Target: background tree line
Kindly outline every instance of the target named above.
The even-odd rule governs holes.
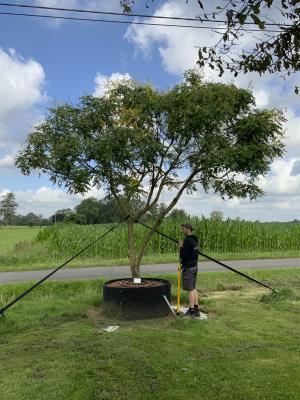
[[[114,198],[107,196],[99,200],[93,197],[82,200],[73,210],[71,208],[59,209],[52,215],[48,218],[36,214],[32,212],[25,215],[21,215],[16,213],[18,205],[14,193],[9,193],[5,195],[0,203],[0,226],[48,226],[57,223],[73,223],[83,225],[110,223],[118,222],[125,217]],[[176,208],[166,217],[184,221],[188,221],[191,217],[182,209]],[[166,205],[161,203],[149,211],[143,218],[144,221],[150,220],[158,216],[159,213],[164,211]],[[209,220],[220,221],[225,220],[223,211],[215,210],[210,213]],[[134,200],[131,206],[137,209],[143,207],[144,202],[140,200]],[[245,220],[238,216],[235,220],[240,221]],[[295,219],[289,222],[299,223],[299,220]]]
[[[93,197],[82,200],[73,210],[71,208],[59,209],[52,215],[48,218],[36,214],[32,212],[25,215],[16,214],[18,205],[14,193],[7,193],[0,202],[0,225],[5,226],[46,226],[60,222],[80,224],[82,225],[89,224],[97,224],[118,222],[125,217],[114,198],[108,196],[99,200]],[[164,210],[166,206],[161,203],[151,209],[144,218],[144,221],[155,217]],[[183,209],[174,209],[170,215],[184,219],[189,217]],[[140,209],[145,203],[140,200],[133,200],[130,206],[134,209]]]
[[[25,215],[21,215],[16,213],[18,206],[15,195],[15,194],[11,192],[6,194],[0,202],[0,226],[46,226],[51,224],[51,220],[43,217],[42,215],[36,215],[35,213],[31,212]]]
[[[97,224],[118,222],[127,216],[124,213],[120,208],[115,198],[107,196],[102,199],[98,200],[96,198],[92,197],[85,199],[78,205],[73,210],[68,208],[59,210],[50,217],[50,221],[53,223],[62,222],[72,222],[78,224]],[[144,216],[143,221],[148,220],[156,217],[165,210],[166,206],[162,203],[160,203],[151,208],[148,213]],[[136,199],[131,200],[131,208],[136,210],[140,209],[146,205],[144,201]],[[179,216],[182,218],[188,218],[188,214],[182,209],[175,209],[169,216]]]

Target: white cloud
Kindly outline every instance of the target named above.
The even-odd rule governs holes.
[[[163,68],[168,72],[181,78],[184,71],[190,68],[195,68],[198,57],[198,52],[197,47],[214,46],[221,36],[214,31],[203,29],[174,28],[154,26],[131,25],[125,33],[124,38],[134,45],[136,53],[141,53],[146,60],[150,60],[153,54],[159,54]],[[256,98],[258,107],[277,107],[281,108],[286,107],[293,109],[300,98],[294,95],[293,88],[298,85],[299,78],[300,74],[293,75],[286,81],[274,75],[265,74],[261,76],[256,73],[241,74],[235,79],[232,74],[226,72],[219,79],[217,70],[212,70],[206,65],[203,72],[206,79],[211,79],[224,82],[233,82],[239,86],[252,89]],[[176,17],[187,17],[194,18],[201,13],[197,2],[176,2],[169,0],[158,6],[153,15],[158,15]],[[233,50],[236,54],[241,49],[252,49],[259,38],[266,37],[264,33],[255,31],[255,35],[245,32],[240,39],[239,46],[235,46]],[[278,20],[282,17],[277,9],[273,8],[271,16]],[[217,2],[212,0],[206,7],[213,9]],[[158,22],[157,19],[147,19],[147,22]],[[223,24],[214,24],[213,27],[223,27]],[[210,24],[202,23],[206,26]]]
[[[4,169],[10,169],[14,167],[14,158],[11,154],[7,154],[2,158],[0,158],[0,170],[1,172],[2,168]]]
[[[292,170],[290,174],[292,176],[296,176],[300,175],[300,160],[296,160],[293,165]]]
[[[257,89],[259,90],[254,90],[254,95],[256,99],[256,105],[259,107],[264,107],[268,105],[269,101],[269,97],[267,91],[262,89]]]
[[[221,210],[224,214],[225,218],[233,218],[240,217],[247,220],[276,221],[286,221],[300,218],[300,194],[289,195],[288,190],[288,185],[283,189],[287,194],[273,195],[269,194],[255,201],[251,201],[247,199],[239,199],[235,198],[230,200],[223,200],[218,196],[211,194],[205,194],[201,189],[192,195],[183,194],[176,207],[181,208],[192,215],[204,216],[208,217],[213,210]],[[171,193],[166,191],[162,197],[163,201],[167,202],[171,200]]]
[[[46,99],[44,88],[45,84],[45,74],[42,66],[36,61],[32,59],[27,60],[20,56],[14,49],[10,49],[6,52],[0,48],[0,146],[1,150],[0,161],[1,170],[11,168],[12,164],[12,159],[15,153],[17,146],[25,139],[27,132],[39,117],[38,106],[43,103]]]
[[[16,200],[19,206],[18,211],[21,214],[26,214],[29,212],[33,212],[37,214],[41,214],[47,217],[54,213],[57,209],[66,208],[73,208],[78,201],[78,197],[75,195],[71,196],[66,193],[62,190],[58,188],[54,189],[47,187],[41,187],[35,191],[31,190],[23,191],[19,191],[15,192],[16,196]]]
[[[35,0],[35,5],[40,6],[47,7],[76,9],[91,10],[96,10],[108,12],[121,12],[120,1],[118,0],[101,0],[101,2],[98,0],[74,0],[67,2],[64,0]],[[43,9],[35,11],[40,14],[45,14],[55,16],[57,15],[62,16],[72,16],[80,18],[88,18],[95,19],[99,18],[99,14],[75,13],[58,11],[54,10],[45,10]],[[47,26],[54,28],[58,28],[67,21],[60,19],[46,19]],[[109,16],[101,15],[101,19],[112,18]],[[44,23],[46,21],[41,21]]]
[[[286,140],[285,138],[286,150],[287,152],[285,158],[289,159],[292,158],[299,158],[300,156],[300,115],[296,116],[296,114],[290,110],[286,113],[287,122],[286,125]]]
[[[292,88],[298,77],[293,77],[288,85],[283,81],[267,75],[260,78],[255,74],[240,75],[234,82],[244,87],[252,86],[259,107],[288,107],[287,137],[285,141],[287,145],[287,153],[284,159],[273,163],[271,173],[260,182],[267,195],[256,202],[236,199],[224,202],[216,196],[204,194],[201,190],[191,196],[184,195],[178,204],[192,214],[207,215],[213,210],[220,209],[228,216],[239,216],[243,218],[269,220],[299,218],[300,212],[299,174],[293,173],[300,158],[300,117],[297,111],[299,97],[294,96]],[[9,171],[13,166],[14,149],[17,144],[24,140],[28,130],[38,118],[37,108],[45,99],[45,76],[43,68],[36,60],[25,60],[13,50],[4,52],[0,48],[0,171]],[[197,55],[196,46],[215,44],[216,36],[213,32],[202,30],[167,28],[155,26],[131,26],[125,36],[135,47],[137,53],[141,52],[148,61],[155,52],[159,55],[163,68],[171,74],[181,77],[183,71],[196,65]],[[24,214],[31,211],[48,216],[59,208],[72,208],[82,200],[83,196],[66,194],[63,190],[43,187],[36,190],[20,191],[16,192],[17,200],[20,205],[18,212]],[[157,8],[156,15],[189,16],[194,17],[200,11],[197,3],[174,2],[168,1]],[[108,79],[114,80],[131,78],[129,74],[114,73],[109,76],[98,73],[95,79],[95,96],[103,96]],[[71,2],[73,8],[99,8],[99,1],[75,0]],[[38,4],[60,7],[69,7],[63,0],[35,0]],[[103,10],[120,10],[119,0],[105,1],[100,3]],[[103,197],[104,193],[93,189],[83,197]],[[205,71],[207,76],[217,80],[216,75],[207,67]],[[245,36],[242,41],[245,46],[249,46],[253,39]],[[166,190],[161,200],[167,202],[170,195]],[[232,76],[225,74],[221,81],[232,81]],[[8,191],[0,188],[0,195]]]
[[[300,185],[299,174],[292,173],[295,164],[300,157],[300,119],[298,102],[300,98],[293,93],[293,88],[298,85],[299,74],[292,75],[287,82],[275,75],[266,75],[260,76],[255,73],[240,75],[235,79],[229,73],[225,73],[221,78],[217,78],[217,73],[206,66],[203,71],[206,79],[225,82],[233,81],[236,85],[253,90],[257,107],[275,107],[285,110],[288,121],[285,125],[286,131],[286,137],[284,141],[286,145],[286,152],[283,159],[275,161],[271,167],[271,172],[260,182],[267,195],[255,202],[236,199],[224,202],[216,196],[203,194],[203,190],[191,196],[183,196],[179,204],[191,213],[206,214],[215,209],[220,209],[229,216],[241,214],[250,219],[260,218],[264,220],[271,219],[288,219],[299,218],[300,212]],[[220,39],[218,35],[207,30],[168,28],[152,26],[140,26],[130,25],[124,37],[134,45],[136,54],[141,53],[146,61],[150,61],[153,54],[159,54],[162,66],[166,71],[181,78],[183,73],[186,69],[195,67],[197,58],[197,46],[207,46],[214,45]],[[157,7],[154,15],[195,17],[200,12],[197,2],[191,3],[167,1]],[[254,36],[245,34],[242,38],[240,47],[247,48],[252,48],[256,40]],[[277,20],[280,16],[277,10],[274,10]],[[235,52],[239,51],[235,47]]]
[[[32,59],[26,60],[17,54],[14,49],[9,49],[7,53],[0,48],[0,118],[2,123],[13,117],[15,119],[17,113],[27,110],[35,104],[43,100],[44,98],[43,90],[45,75],[42,67],[39,63]]]
[[[188,68],[195,67],[197,59],[197,51],[194,46],[199,45],[199,39],[204,40],[207,45],[212,44],[216,34],[206,30],[191,29],[155,26],[147,26],[131,25],[124,36],[127,40],[134,44],[137,52],[141,52],[146,59],[151,59],[151,54],[154,50],[158,50],[165,70],[173,74],[181,74]],[[157,15],[180,17],[184,14],[187,17],[195,17],[200,7],[191,3],[188,7],[185,4],[168,1],[158,8],[154,14]],[[159,20],[151,19],[146,21],[157,23]]]
[[[90,197],[94,197],[98,199],[103,198],[105,194],[102,190],[92,189],[84,195],[76,194],[69,194],[59,188],[54,188],[43,186],[36,190],[14,191],[16,197],[16,201],[18,205],[17,213],[24,215],[30,212],[34,212],[36,214],[41,214],[47,218],[59,209],[68,208],[72,209],[84,199]],[[0,189],[0,201],[10,190],[6,188]]]
[[[99,0],[72,0],[68,6],[65,0],[35,0],[35,4],[37,5],[49,7],[67,8],[72,9],[84,9],[93,10],[110,11],[114,11],[118,9],[121,13],[120,0],[102,0],[99,8]]]
[[[123,74],[119,73],[112,73],[111,76],[107,76],[100,73],[97,73],[96,77],[95,78],[95,87],[94,91],[93,96],[97,97],[101,97],[104,96],[111,83],[124,81],[131,80],[131,76],[127,73]]]
[[[283,196],[287,197],[300,196],[300,175],[298,174],[296,175],[292,174],[293,166],[297,160],[276,160],[272,165],[271,174],[266,177],[262,178],[260,185],[265,192],[270,196],[275,196],[279,197]]]
[[[273,169],[271,178],[263,181],[262,184],[263,189],[267,191],[267,196],[251,202],[246,199],[234,199],[223,201],[219,197],[212,194],[207,194],[201,189],[191,195],[184,193],[177,205],[177,208],[183,208],[190,214],[199,216],[204,215],[207,217],[213,210],[219,210],[223,212],[226,217],[235,218],[239,216],[245,219],[253,220],[270,221],[274,220],[281,221],[292,220],[300,217],[300,177],[299,173],[296,177],[290,177],[291,173],[292,163],[279,164]],[[15,191],[16,199],[19,206],[17,212],[24,215],[31,212],[48,217],[59,209],[66,208],[72,209],[84,199],[90,197],[94,197],[98,199],[105,197],[105,191],[93,188],[84,195],[72,195],[59,188],[43,186],[35,190]],[[175,193],[165,190],[159,200],[167,204],[173,197]],[[0,189],[0,202],[4,195],[11,191],[7,188]],[[284,182],[279,172],[283,168],[287,182]]]

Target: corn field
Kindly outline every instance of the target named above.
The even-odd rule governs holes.
[[[294,223],[265,223],[233,220],[217,221],[203,218],[193,217],[188,220],[195,227],[195,233],[199,238],[200,249],[206,253],[261,252],[282,252],[300,249],[300,224]],[[51,227],[43,228],[39,233],[36,240],[44,245],[52,256],[56,258],[65,258],[74,254],[96,239],[113,226],[113,224],[89,225],[58,224]],[[123,224],[94,245],[81,255],[81,258],[92,258],[97,256],[106,259],[116,259],[128,257],[127,242],[127,226]],[[149,243],[145,255],[167,254],[176,253],[178,250],[176,244],[156,233]],[[158,229],[169,236],[177,239],[181,238],[180,227],[182,221],[171,218],[167,218]],[[143,226],[135,224],[135,232],[137,246],[141,242],[147,231]]]

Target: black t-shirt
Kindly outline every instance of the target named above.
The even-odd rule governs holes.
[[[183,267],[188,268],[196,267],[197,266],[198,258],[198,238],[197,236],[192,234],[193,235],[188,235],[184,240],[183,245],[180,249],[180,256],[181,262]]]

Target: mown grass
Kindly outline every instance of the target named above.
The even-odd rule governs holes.
[[[48,282],[12,308],[4,319],[0,319],[0,377],[1,399],[10,400],[35,399],[39,400],[66,399],[90,400],[109,399],[161,399],[250,400],[298,400],[300,389],[300,337],[299,328],[300,318],[298,297],[269,303],[262,302],[262,295],[270,292],[241,281],[239,276],[228,273],[203,273],[199,282],[202,306],[208,313],[209,321],[177,320],[170,318],[130,322],[109,319],[101,313],[103,281],[67,282]],[[259,271],[273,285],[289,286],[299,297],[300,291],[299,272],[293,269],[281,271]],[[27,285],[0,286],[2,304],[24,289]],[[102,331],[106,325],[120,325],[120,329],[112,334]],[[177,292],[174,285],[173,296]]]

